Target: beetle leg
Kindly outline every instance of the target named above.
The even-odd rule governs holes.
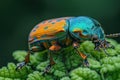
[[[88,67],[89,65],[89,63],[87,59],[87,55],[84,54],[78,50],[78,44],[79,43],[75,42],[74,41],[73,46],[77,53],[81,56],[84,61],[83,60],[84,65]]]
[[[25,56],[25,60],[19,64],[18,65],[16,68],[16,70],[20,69],[28,63],[30,62],[30,51],[27,52],[29,53]]]
[[[45,69],[43,73],[44,74],[49,72],[51,68],[55,63],[52,56],[50,49],[48,53],[49,55],[50,63],[49,64]]]
[[[52,45],[49,49],[49,52],[48,52],[50,60],[50,64],[46,67],[43,73],[44,74],[48,72],[49,72],[49,71],[51,68],[55,63],[52,56],[51,52],[57,51],[61,49],[61,47],[59,45],[55,44],[56,45]]]

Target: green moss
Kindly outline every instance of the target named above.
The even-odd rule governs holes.
[[[107,39],[111,44],[115,46],[115,49],[107,49],[107,52],[111,55],[107,57],[103,51],[96,51],[94,50],[94,46],[90,41],[86,41],[80,44],[80,46],[79,50],[88,55],[88,61],[90,65],[89,68],[83,66],[83,61],[81,57],[76,53],[72,46],[66,47],[68,48],[63,48],[61,51],[53,53],[53,57],[56,64],[51,68],[50,72],[44,75],[42,75],[42,73],[45,68],[49,63],[48,55],[47,50],[35,53],[30,55],[30,61],[32,62],[29,64],[33,66],[25,66],[20,70],[17,71],[15,70],[16,66],[14,63],[7,63],[9,64],[5,67],[2,67],[0,70],[0,80],[120,80],[120,44],[118,44],[115,40],[109,39]],[[14,59],[18,61],[18,63],[23,61],[28,52],[24,51],[18,50],[14,52],[13,51],[13,55]]]

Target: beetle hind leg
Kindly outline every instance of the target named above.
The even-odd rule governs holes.
[[[27,55],[25,56],[25,60],[17,65],[16,70],[19,70],[20,69],[26,65],[30,62],[30,54],[33,52],[41,51],[40,50],[39,46],[34,46],[30,48]],[[31,68],[34,66],[30,65],[28,65],[32,67]]]
[[[17,65],[16,70],[19,70],[20,69],[28,63],[30,62],[30,51],[27,52],[29,53],[25,56],[25,60]]]

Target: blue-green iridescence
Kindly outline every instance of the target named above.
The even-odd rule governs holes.
[[[79,40],[90,40],[92,36],[97,35],[100,40],[103,40],[104,38],[104,32],[102,28],[101,27],[99,22],[93,19],[88,17],[80,16],[81,17],[77,17],[69,19],[70,26],[69,24],[70,28],[69,26],[69,31],[71,35]],[[73,31],[77,30],[81,32],[83,36],[89,36],[85,38],[79,35],[80,34]]]
[[[43,42],[44,42],[50,46],[52,45],[51,42],[52,41],[56,41],[58,42],[60,46],[64,47],[68,47],[67,46],[72,44],[72,41],[76,40],[78,41],[82,41],[91,40],[92,37],[96,35],[97,35],[99,40],[103,40],[105,39],[104,36],[104,32],[100,25],[100,23],[94,19],[89,17],[81,16],[79,17],[71,17],[67,19],[62,19],[65,20],[66,20],[66,24],[63,27],[63,31],[56,33],[55,32],[55,36],[54,38],[50,38],[45,40],[40,40],[35,37],[34,38],[33,42],[31,43],[29,43],[29,48],[34,47],[32,46],[37,46],[41,49],[38,50],[42,50],[46,49],[43,44]],[[69,38],[68,42],[69,41],[70,41],[69,44],[66,45],[67,41],[66,39]],[[46,36],[46,34],[43,34],[45,35],[41,36],[45,38]],[[55,20],[59,21],[61,19],[59,18]],[[51,32],[54,32],[54,30],[51,30]],[[44,28],[47,29],[47,26]],[[35,30],[37,27],[36,25]]]

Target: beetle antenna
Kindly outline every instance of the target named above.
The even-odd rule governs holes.
[[[108,38],[116,37],[120,37],[120,33],[115,33],[106,35],[104,36]]]

